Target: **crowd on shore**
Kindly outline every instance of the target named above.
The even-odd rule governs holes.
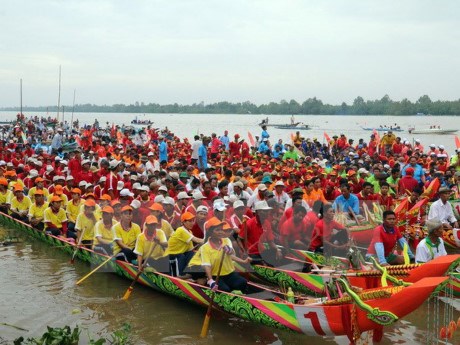
[[[390,129],[380,139],[376,133],[357,142],[341,133],[322,143],[315,138],[304,138],[297,132],[290,143],[273,140],[264,126],[258,136],[248,142],[237,133],[216,133],[195,135],[193,139],[180,138],[167,128],[159,129],[149,126],[140,130],[112,125],[102,128],[97,124],[80,128],[76,125],[57,124],[47,127],[36,124],[44,122],[18,116],[18,122],[3,129],[0,144],[0,210],[51,234],[72,239],[81,245],[142,265],[145,260],[157,269],[181,276],[188,274],[194,279],[204,279],[209,286],[214,286],[221,249],[226,253],[219,289],[230,290],[246,290],[245,280],[235,273],[232,260],[247,263],[253,260],[272,263],[283,258],[283,252],[279,246],[320,251],[327,245],[337,248],[348,245],[346,227],[334,220],[335,212],[344,214],[358,223],[366,219],[366,209],[374,210],[376,204],[383,213],[383,224],[377,227],[367,253],[376,256],[381,265],[401,263],[401,259],[391,251],[397,241],[402,247],[406,241],[396,226],[399,215],[395,207],[406,199],[406,211],[425,197],[434,202],[428,213],[421,207],[407,222],[426,224],[429,234],[424,241],[418,261],[426,261],[445,252],[437,246],[434,255],[432,244],[442,239],[442,230],[459,226],[448,200],[460,198],[460,149],[447,153],[443,145],[428,145],[416,139],[414,145],[404,138],[396,137]]]

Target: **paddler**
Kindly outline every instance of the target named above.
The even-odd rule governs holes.
[[[80,213],[81,208],[83,204],[83,200],[81,198],[81,190],[78,188],[73,188],[71,191],[71,199],[68,203],[66,207],[66,213],[68,221],[68,225],[67,236],[75,239],[77,238],[75,230],[75,225],[77,218]]]
[[[213,217],[208,221],[207,230],[208,241],[200,248],[191,261],[189,265],[192,270],[197,266],[204,268],[207,284],[210,288],[228,292],[237,290],[247,294],[247,281],[236,272],[232,260],[245,264],[252,260],[248,257],[244,260],[237,257],[235,255],[230,238],[232,231],[230,226],[216,217]],[[220,276],[219,281],[217,286],[215,279],[220,272]],[[223,259],[222,267],[219,273],[220,262]],[[222,250],[226,253],[222,257]]]
[[[367,256],[376,256],[380,265],[382,266],[404,264],[404,257],[401,255],[395,254],[394,250],[397,243],[402,249],[406,244],[409,257],[412,262],[415,258],[408,245],[407,242],[395,225],[396,223],[396,216],[394,211],[383,211],[383,224],[378,226],[374,229],[372,241],[368,248]]]
[[[94,213],[96,204],[93,199],[89,199],[84,202],[84,207],[83,212],[79,214],[76,220],[75,227],[77,234],[77,241],[87,248],[91,250],[93,244],[94,232],[95,225],[97,221]]]
[[[107,255],[112,255],[113,249],[112,247],[114,235],[112,231],[112,228],[114,224],[113,219],[114,211],[111,206],[106,206],[102,208],[102,219],[98,221],[95,225],[94,229],[95,237],[95,244],[94,251],[101,252]]]
[[[126,260],[124,261],[131,262],[137,259],[137,255],[134,253],[133,249],[134,249],[137,237],[141,232],[139,225],[132,222],[133,210],[131,206],[126,205],[122,207],[121,212],[121,218],[120,222],[115,224],[112,229],[114,236],[114,254],[117,254],[117,259]]]
[[[166,252],[169,256],[169,260],[171,269],[171,275],[176,276],[182,276],[184,271],[194,254],[193,249],[194,248],[193,244],[196,243],[200,244],[205,241],[201,238],[195,237],[191,231],[195,223],[195,216],[189,212],[184,212],[181,217],[182,226],[176,229],[176,230],[168,240],[168,247]]]
[[[416,249],[416,254],[415,259],[416,263],[424,263],[432,260],[437,257],[447,255],[447,254],[442,237],[443,237],[443,224],[438,218],[434,218],[429,220],[425,222],[428,232],[428,236],[423,239],[418,245]]]
[[[44,190],[36,190],[34,194],[35,198],[35,201],[29,208],[28,216],[29,222],[35,229],[42,231],[44,228],[44,222],[43,224],[44,216],[44,212],[48,205],[45,201]]]
[[[12,196],[12,192],[11,191],[7,189],[8,185],[8,182],[6,178],[2,177],[0,179],[0,212],[7,213],[10,206],[10,200]]]
[[[14,185],[13,190],[14,195],[11,199],[10,206],[10,213],[13,218],[26,222],[28,220],[27,215],[29,211],[29,208],[32,203],[29,197],[24,195],[24,191],[23,186],[18,183]]]
[[[56,236],[67,235],[67,219],[66,212],[61,208],[62,200],[59,196],[55,195],[50,198],[49,208],[45,209],[44,214],[45,232]]]
[[[169,272],[169,260],[165,253],[168,244],[165,233],[161,230],[159,220],[154,216],[151,215],[146,217],[143,231],[137,238],[136,245],[134,251],[137,256],[137,262],[139,270],[142,270],[144,261],[147,260],[147,267],[153,267],[156,271],[163,272]]]

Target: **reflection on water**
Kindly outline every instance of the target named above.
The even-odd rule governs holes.
[[[29,332],[19,331],[13,328],[0,325],[0,342],[9,343],[21,335],[26,337],[42,335],[48,325],[58,327],[79,325],[84,328],[88,328],[93,335],[106,336],[126,323],[132,325],[132,337],[136,344],[240,344],[349,344],[347,337],[328,338],[310,337],[269,328],[248,322],[217,312],[213,313],[208,339],[198,339],[205,310],[199,307],[137,285],[128,302],[120,299],[130,282],[110,273],[95,274],[78,287],[74,283],[90,270],[88,265],[77,261],[74,266],[70,264],[68,255],[39,241],[23,237],[21,243],[0,248],[0,322],[16,325],[29,330]],[[404,320],[386,329],[382,344],[425,344],[426,316],[426,306],[422,306]],[[460,343],[460,331],[456,331],[452,344]],[[5,234],[5,230],[0,228],[0,240]],[[82,313],[72,314],[73,309],[79,309]],[[455,319],[459,316],[458,308],[454,313]]]

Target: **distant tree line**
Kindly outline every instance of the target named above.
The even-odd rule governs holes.
[[[460,115],[460,100],[450,101],[432,101],[429,96],[425,95],[419,98],[416,102],[412,102],[406,98],[400,101],[393,101],[386,95],[378,100],[364,100],[360,95],[350,105],[344,102],[338,105],[325,104],[315,97],[307,99],[303,103],[299,103],[295,100],[282,100],[278,103],[274,102],[258,105],[248,101],[244,102],[233,103],[224,101],[210,104],[205,104],[204,102],[187,105],[174,104],[162,105],[155,103],[136,102],[129,105],[121,104],[107,105],[81,104],[75,105],[74,112],[121,113],[204,113],[227,114],[294,114],[349,115],[415,115],[421,113],[435,115]],[[57,106],[23,107],[23,111],[42,111],[57,112]],[[18,111],[18,107],[2,108],[2,110]],[[71,106],[64,107],[66,113],[73,111]]]

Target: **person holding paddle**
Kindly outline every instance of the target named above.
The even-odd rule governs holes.
[[[189,265],[191,267],[200,265],[204,268],[205,276],[207,279],[207,284],[210,288],[228,292],[238,290],[247,294],[247,280],[242,277],[237,273],[232,260],[245,264],[251,261],[250,256],[244,260],[236,257],[230,238],[233,229],[225,222],[220,220],[216,217],[212,217],[207,223],[207,234],[208,240],[194,256]],[[220,277],[217,287],[216,281],[220,272]],[[222,265],[219,261],[223,260]]]
[[[50,233],[55,236],[66,235],[67,231],[67,219],[66,212],[61,207],[62,200],[58,195],[53,195],[50,200],[49,208],[45,209],[44,214],[45,232]]]
[[[112,246],[114,235],[112,231],[114,210],[111,206],[106,206],[102,208],[102,219],[98,221],[95,225],[95,245],[94,249],[95,251],[103,253],[107,255],[111,255],[113,251]]]
[[[28,216],[29,222],[34,228],[42,231],[44,228],[44,222],[43,224],[44,216],[44,212],[48,205],[45,201],[45,196],[43,190],[36,190],[34,194],[35,196],[35,200],[33,204],[29,208]]]
[[[168,245],[165,233],[161,229],[158,219],[155,216],[151,215],[146,217],[143,231],[137,238],[134,253],[137,254],[137,262],[139,270],[143,270],[143,266],[152,267],[157,271],[162,272],[169,272],[169,262],[166,256],[165,251]],[[143,264],[146,259],[147,263]]]
[[[94,232],[95,225],[97,221],[94,213],[96,204],[93,199],[89,199],[84,202],[84,208],[83,212],[79,214],[76,220],[75,229],[77,231],[77,235],[78,241],[84,246],[89,249],[91,249],[93,244]]]
[[[140,226],[132,222],[132,212],[133,210],[131,206],[127,205],[122,207],[121,212],[121,218],[120,222],[115,224],[112,228],[115,243],[113,252],[117,255],[117,259],[124,260],[130,262],[137,259],[137,255],[133,251],[138,236],[141,232]]]

